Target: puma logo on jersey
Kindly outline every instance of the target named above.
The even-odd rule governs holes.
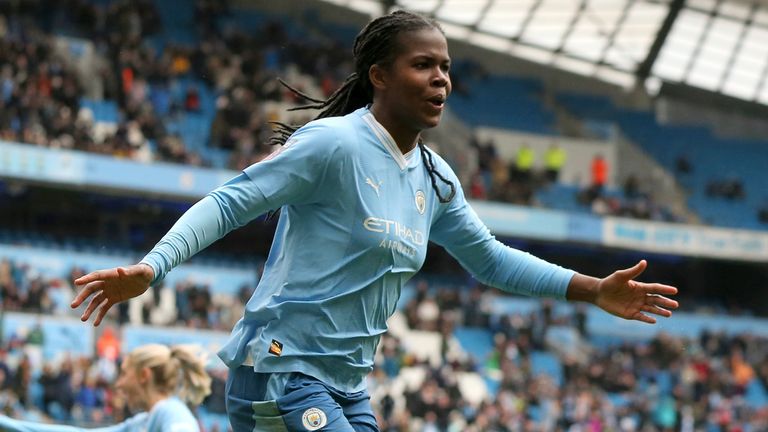
[[[378,183],[374,182],[371,178],[367,177],[366,176],[366,181],[365,183],[373,188],[377,195],[378,198],[379,194],[379,189],[380,187],[383,183],[383,181],[379,181]]]

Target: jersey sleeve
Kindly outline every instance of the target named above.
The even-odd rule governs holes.
[[[300,129],[290,137],[284,145],[267,158],[243,170],[263,195],[269,209],[276,209],[286,204],[305,204],[319,201],[324,197],[318,192],[323,190],[327,174],[332,171],[333,162],[338,160],[338,152],[341,148],[340,125],[333,125],[332,121],[344,121],[339,119],[327,119],[323,121],[311,122]]]
[[[213,191],[185,212],[159,242],[141,261],[153,268],[155,276],[151,284],[157,284],[173,268],[233,230],[246,224],[258,216],[287,204],[308,204],[321,198],[316,192],[322,186],[339,147],[339,141],[335,129],[321,122],[313,122],[300,129],[279,149],[269,157],[245,169],[243,173]]]
[[[0,415],[0,430],[6,432],[138,432],[142,430],[142,426],[147,418],[147,413],[140,413],[119,424],[102,428],[96,428],[88,429],[65,425],[47,424],[18,420],[12,419],[4,415]]]
[[[153,415],[154,419],[151,422],[149,432],[200,432],[200,428],[196,420],[186,408],[179,404],[171,408],[171,404],[166,406]]]
[[[446,204],[437,215],[431,228],[430,239],[443,247],[466,269],[476,278],[483,283],[513,293],[542,297],[565,298],[567,287],[575,272],[545,261],[530,254],[507,246],[496,239],[467,202],[459,185],[456,195],[452,201]],[[460,185],[454,174],[452,178],[455,184]],[[446,163],[442,169],[448,169]]]
[[[184,213],[156,245],[141,261],[154,269],[153,285],[162,280],[170,270],[236,228],[243,225],[268,210],[263,197],[245,174],[241,174],[210,193]]]

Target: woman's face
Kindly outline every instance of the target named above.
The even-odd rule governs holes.
[[[375,84],[375,104],[381,104],[380,108],[384,110],[395,127],[418,132],[438,125],[448,96],[451,91],[451,84],[449,75],[450,61],[446,39],[437,28],[426,28],[425,29],[400,33],[397,37],[398,48],[392,64],[385,66],[376,66],[380,69]]]
[[[133,412],[145,410],[145,394],[146,380],[138,370],[130,364],[130,361],[126,359],[122,364],[120,374],[115,384],[116,388],[125,398],[128,405]]]

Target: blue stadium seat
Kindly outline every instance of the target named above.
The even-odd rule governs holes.
[[[543,188],[538,189],[535,194],[536,198],[544,207],[571,212],[591,213],[591,209],[577,201],[577,197],[579,190],[578,186],[556,183]]]
[[[678,182],[690,192],[688,204],[706,223],[719,226],[752,229],[767,229],[757,219],[757,210],[761,202],[768,197],[765,186],[764,167],[768,165],[768,141],[723,138],[715,136],[710,129],[700,126],[659,124],[652,111],[628,110],[614,105],[608,97],[566,92],[555,97],[557,102],[583,121],[612,122],[620,127],[624,134],[642,147],[671,173],[676,174],[676,160],[683,155],[687,156],[693,168],[692,174],[677,174]],[[743,182],[746,199],[730,201],[710,197],[705,194],[708,182],[715,180],[723,180],[723,176],[739,178]],[[726,164],[722,163],[725,155],[728,159]],[[542,201],[548,200],[545,194]]]
[[[457,327],[454,331],[455,336],[464,350],[474,358],[478,364],[482,364],[489,356],[493,350],[493,337],[489,329],[481,328]]]
[[[768,406],[768,393],[760,380],[754,377],[749,383],[746,390],[745,399],[748,405],[754,408],[762,408]]]
[[[456,112],[463,120],[475,126],[490,126],[518,130],[545,135],[556,135],[554,113],[545,107],[539,95],[542,85],[538,80],[518,78],[506,76],[490,76],[482,79],[469,79],[465,81],[469,95],[454,93],[448,103],[452,110]]]
[[[557,356],[550,352],[546,351],[535,351],[531,353],[531,361],[532,371],[534,375],[543,374],[550,376],[559,387],[563,382],[563,376],[562,365]]]
[[[118,123],[120,118],[119,109],[115,101],[102,101],[85,98],[81,98],[80,103],[81,107],[90,109],[93,113],[95,122]]]

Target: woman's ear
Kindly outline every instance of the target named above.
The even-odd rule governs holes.
[[[386,88],[386,72],[381,66],[377,64],[373,64],[369,69],[368,73],[369,75],[369,79],[374,89],[382,90]]]
[[[149,383],[151,379],[151,371],[149,367],[143,367],[138,371],[137,378],[141,384],[145,385]]]

